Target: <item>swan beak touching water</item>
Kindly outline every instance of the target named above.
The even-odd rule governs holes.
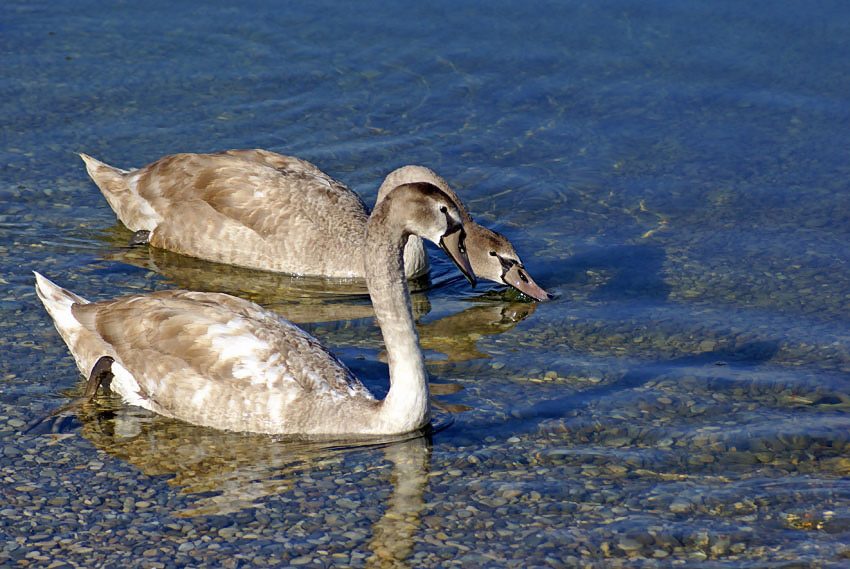
[[[523,293],[539,301],[548,301],[551,297],[546,291],[536,284],[528,274],[522,264],[515,261],[500,259],[503,268],[502,277],[504,283],[517,289]]]
[[[466,234],[462,226],[458,226],[453,232],[444,234],[439,241],[439,246],[451,259],[473,287],[476,285],[476,278],[467,256],[465,245]]]

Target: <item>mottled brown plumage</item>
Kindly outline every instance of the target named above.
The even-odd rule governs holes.
[[[83,154],[89,174],[98,185],[121,221],[130,229],[150,231],[150,245],[217,262],[279,272],[337,277],[363,277],[362,254],[364,229],[370,212],[357,194],[326,176],[304,169],[276,169],[263,163],[224,153],[210,155],[180,154],[167,156],[139,170],[120,171]]]
[[[372,214],[366,228],[367,283],[388,353],[391,387],[385,399],[378,402],[350,371],[312,336],[257,304],[224,294],[183,291],[163,291],[92,303],[62,289],[36,272],[36,290],[84,375],[104,356],[113,358],[111,387],[129,403],[196,424],[231,430],[271,433],[295,433],[348,436],[404,433],[424,426],[429,418],[428,381],[411,311],[410,299],[403,273],[403,246],[410,232],[440,244],[471,281],[471,269],[462,247],[463,231],[459,213],[448,196],[430,184],[404,184],[393,190]]]
[[[363,236],[369,210],[358,195],[307,161],[263,150],[227,150],[213,154],[178,154],[166,156],[138,170],[122,171],[81,153],[88,171],[120,219],[129,229],[150,231],[150,245],[217,262],[286,273],[335,277],[364,277]],[[529,278],[509,239],[476,223],[448,184],[430,169],[419,166],[407,166],[391,172],[379,189],[378,202],[392,189],[404,183],[426,182],[437,186],[450,197],[461,212],[468,240],[466,245],[472,267],[478,276],[512,286],[541,301],[549,296]],[[415,237],[409,240],[405,252],[405,276],[410,278],[428,273],[428,258],[421,240]]]

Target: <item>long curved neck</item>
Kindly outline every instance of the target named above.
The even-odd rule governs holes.
[[[411,309],[410,297],[403,269],[403,249],[407,236],[400,222],[392,217],[392,199],[378,204],[370,217],[366,230],[365,259],[367,282],[376,317],[382,333],[389,360],[390,388],[386,397],[380,404],[380,410],[377,420],[383,433],[408,432],[424,426],[429,420],[429,403],[428,380]]]

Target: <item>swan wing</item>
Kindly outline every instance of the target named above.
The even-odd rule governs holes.
[[[301,274],[325,274],[329,276],[362,276],[362,262],[351,262],[362,257],[363,232],[369,211],[357,194],[316,169],[273,167],[265,162],[221,153],[211,155],[179,154],[166,157],[142,169],[127,174],[127,185],[151,203],[162,219],[151,236],[151,244],[185,254],[231,264]]]
[[[313,337],[275,314],[247,301],[219,293],[201,293],[186,291],[163,291],[152,294],[126,297],[110,301],[73,306],[73,313],[80,323],[101,338],[118,365],[113,367],[113,386],[127,401],[166,415],[196,423],[239,430],[273,431],[296,415],[299,403],[306,400],[355,398],[372,400],[372,396],[347,368]]]
[[[260,149],[232,149],[219,152],[213,155],[225,155],[246,160],[257,162],[271,167],[275,169],[307,173],[325,177],[328,181],[335,182],[335,181],[313,164],[305,160],[292,156],[283,155],[268,150]]]

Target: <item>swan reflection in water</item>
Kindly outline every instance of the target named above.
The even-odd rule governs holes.
[[[223,292],[255,302],[276,312],[289,321],[301,325],[313,323],[342,322],[373,318],[374,314],[364,280],[357,279],[336,279],[317,277],[304,277],[254,270],[211,262],[152,247],[125,247],[130,232],[119,224],[101,233],[100,238],[114,248],[106,259],[119,261],[161,274],[180,288],[204,292]],[[422,349],[442,353],[445,357],[432,358],[425,352],[428,363],[450,363],[490,357],[476,349],[476,341],[484,336],[506,332],[534,312],[539,302],[517,300],[522,296],[512,288],[493,290],[474,299],[476,304],[453,314],[428,322],[419,321],[431,311],[431,305],[425,293],[429,289],[444,285],[448,280],[459,277],[450,265],[446,265],[447,272],[440,273],[440,266],[435,262],[430,275],[409,281],[412,306]]]
[[[451,425],[452,417],[436,412],[432,428],[402,436],[340,441],[227,432],[193,425],[156,415],[143,409],[122,404],[117,396],[109,396],[84,404],[76,414],[82,423],[81,434],[98,449],[138,468],[147,476],[169,475],[169,484],[178,487],[189,504],[175,516],[186,517],[232,514],[247,508],[273,509],[281,506],[289,512],[308,511],[339,518],[358,515],[357,506],[336,504],[339,497],[352,496],[367,509],[373,510],[374,489],[389,487],[390,491],[383,506],[383,516],[372,525],[372,534],[368,539],[369,565],[373,567],[401,567],[414,550],[414,536],[420,528],[420,514],[425,506],[424,496],[430,465],[431,433]],[[365,494],[357,484],[371,477]],[[381,466],[382,459],[391,463],[391,473]],[[285,501],[268,500],[278,495]],[[325,495],[333,498],[319,504]]]

